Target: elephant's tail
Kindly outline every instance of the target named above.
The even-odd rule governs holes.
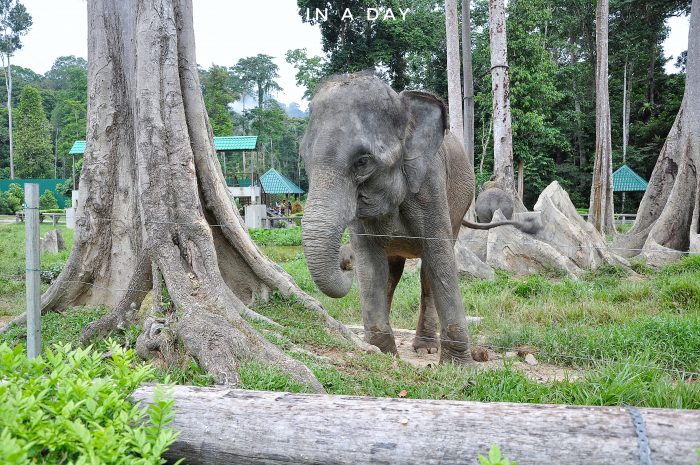
[[[521,220],[512,220],[500,221],[489,223],[476,223],[463,219],[462,221],[462,225],[473,229],[482,230],[488,230],[497,227],[507,225],[511,225],[525,233],[530,234],[536,234],[542,227],[541,221],[538,217],[529,215],[527,216],[523,216]]]

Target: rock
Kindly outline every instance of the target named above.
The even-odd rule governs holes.
[[[539,362],[537,360],[533,354],[527,354],[525,357],[525,362],[530,365],[533,366],[538,365]]]
[[[505,353],[505,358],[513,358],[517,357],[517,352],[511,351]]]
[[[571,260],[552,246],[518,230],[513,226],[502,226],[489,230],[487,248],[487,264],[494,268],[505,270],[520,276],[544,272],[554,269],[563,271],[570,276],[575,277],[581,274],[581,269]],[[494,221],[505,221],[504,217],[498,210],[494,215]]]
[[[541,213],[542,227],[535,235],[536,239],[549,244],[574,262],[581,269],[594,269],[603,264],[629,266],[628,261],[616,254],[609,248],[603,237],[590,223],[586,222],[576,210],[567,193],[555,180],[541,193],[533,211]]]
[[[458,243],[455,244],[455,259],[458,272],[461,274],[472,276],[487,280],[492,280],[496,277],[493,268],[485,263],[468,247]]]
[[[41,252],[57,253],[66,249],[65,243],[59,230],[55,229],[46,233],[44,237],[41,241]]]
[[[489,354],[487,350],[481,347],[473,347],[475,346],[471,347],[471,354],[474,361],[479,362],[487,362],[489,359]]]

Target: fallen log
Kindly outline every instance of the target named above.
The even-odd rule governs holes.
[[[212,388],[177,386],[173,390],[175,415],[172,427],[181,434],[168,453],[168,459],[175,460],[184,457],[189,465],[247,464],[470,464],[477,463],[477,454],[486,454],[493,443],[499,445],[504,455],[521,465],[553,463],[580,464],[640,464],[639,436],[633,422],[634,412],[622,407],[598,407],[399,399],[297,394],[238,390],[224,387]],[[639,408],[638,412],[644,420],[642,435],[648,436],[651,460],[655,465],[674,464],[696,464],[698,457],[693,450],[700,448],[700,411]],[[137,389],[133,396],[136,401],[147,402],[152,398],[154,386]]]

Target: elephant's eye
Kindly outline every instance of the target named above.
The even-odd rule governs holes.
[[[356,160],[354,166],[357,168],[361,168],[366,166],[369,162],[371,158],[369,155],[366,155],[362,156]]]

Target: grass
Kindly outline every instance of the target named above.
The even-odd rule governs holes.
[[[326,332],[316,316],[295,303],[275,296],[255,309],[283,325],[282,329],[251,323],[271,341],[310,367],[329,393],[396,397],[405,389],[411,398],[450,399],[602,405],[633,405],[655,407],[700,408],[700,381],[687,372],[700,372],[700,257],[692,256],[655,272],[639,263],[634,269],[644,274],[631,274],[622,268],[604,267],[577,280],[540,275],[517,279],[499,272],[495,280],[461,279],[461,295],[468,314],[482,317],[482,323],[473,329],[473,336],[497,349],[508,349],[524,345],[535,346],[540,360],[581,370],[583,375],[575,380],[535,382],[513,367],[476,371],[449,365],[420,369],[384,354],[364,354]],[[265,233],[260,248],[294,277],[301,288],[320,300],[333,316],[346,323],[361,323],[359,299],[356,284],[345,298],[331,299],[319,293],[310,276],[300,245],[282,245],[295,233],[293,229]],[[106,312],[99,308],[70,309],[65,315],[49,314],[43,319],[45,344],[77,341],[83,327]],[[413,328],[416,324],[420,295],[419,270],[406,270],[395,295],[391,318],[394,327]],[[271,367],[252,363],[241,366],[241,381],[246,388],[302,392],[305,388]],[[0,226],[0,271],[17,273],[23,269],[22,226]],[[24,292],[22,280],[0,281],[0,312],[20,310]],[[179,383],[209,384],[212,380],[190,359],[182,367],[158,372]],[[140,330],[134,326],[118,337],[121,345],[132,347]],[[22,343],[24,330],[16,328],[0,337],[0,342]],[[42,261],[56,265],[65,259],[65,254],[42,257]],[[7,295],[17,300],[16,307],[3,306]]]

